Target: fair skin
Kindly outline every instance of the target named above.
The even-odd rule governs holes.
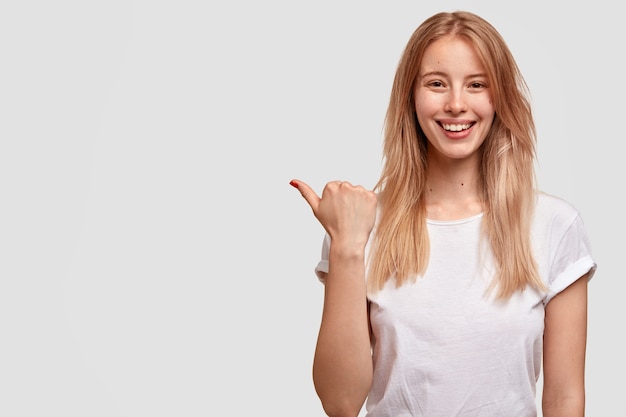
[[[552,299],[546,306],[545,313],[544,345],[543,364],[544,384],[542,400],[543,417],[583,417],[585,413],[585,389],[584,382],[587,329],[587,275],[584,275]]]
[[[426,195],[427,217],[434,220],[450,220],[467,217],[482,212],[477,181],[480,161],[478,150],[484,141],[491,127],[495,113],[485,69],[481,61],[469,43],[457,37],[448,36],[433,42],[425,52],[414,91],[416,112],[418,121],[428,140],[429,148],[428,157],[428,187],[429,191]]]
[[[317,393],[328,416],[339,417],[357,417],[371,387],[373,371],[370,338],[369,319],[367,309],[364,250],[375,221],[377,198],[375,194],[360,186],[354,186],[347,182],[333,181],[325,186],[321,199],[305,182],[293,180],[291,184],[297,187],[311,207],[315,216],[324,227],[332,240],[329,256],[329,271],[326,278],[323,312],[314,358],[313,379]]]
[[[370,333],[365,282],[365,246],[375,222],[377,198],[373,192],[347,182],[333,181],[326,185],[320,198],[310,186],[298,179],[291,182],[299,190],[330,237],[329,272],[326,278],[323,314],[315,353],[313,371],[314,385],[328,416],[357,417],[371,387],[373,374]],[[470,44],[460,38],[448,36],[436,41],[428,47],[423,59],[414,91],[416,114],[428,141],[428,163],[426,203],[428,218],[435,220],[452,220],[471,216],[483,211],[477,182],[480,160],[478,151],[491,127],[495,112],[484,67]],[[586,334],[587,279],[583,277],[552,299],[545,308],[543,417],[584,417],[584,373]]]

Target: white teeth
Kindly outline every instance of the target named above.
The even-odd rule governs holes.
[[[448,131],[461,131],[467,129],[472,125],[470,124],[457,124],[459,125],[451,124],[442,124],[443,128]]]

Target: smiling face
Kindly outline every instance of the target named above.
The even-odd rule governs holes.
[[[429,142],[429,156],[453,159],[477,158],[477,151],[485,139],[491,127],[495,113],[491,97],[486,71],[479,57],[470,43],[462,38],[451,36],[447,36],[432,43],[425,51],[414,90],[415,106],[418,121]]]

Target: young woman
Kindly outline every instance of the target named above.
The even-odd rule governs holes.
[[[584,225],[575,207],[561,199],[538,191],[534,180],[535,130],[525,82],[505,42],[493,26],[476,14],[460,12],[436,14],[423,22],[409,40],[396,72],[385,122],[384,165],[379,181],[373,191],[340,180],[327,183],[320,198],[303,180],[290,181],[300,191],[326,232],[322,253],[316,272],[325,287],[324,306],[313,366],[314,384],[328,416],[357,416],[366,400],[368,417],[432,416],[536,417],[536,385],[543,362],[543,417],[584,416],[585,403],[584,379],[587,317],[587,283],[596,269]]]

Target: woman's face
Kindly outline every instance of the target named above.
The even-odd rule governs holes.
[[[420,68],[414,92],[416,113],[418,121],[429,142],[429,153],[434,152],[440,157],[452,159],[464,159],[477,156],[477,151],[485,139],[492,125],[495,113],[486,72],[484,67],[477,54],[469,42],[455,36],[447,36],[434,42],[426,50]]]

